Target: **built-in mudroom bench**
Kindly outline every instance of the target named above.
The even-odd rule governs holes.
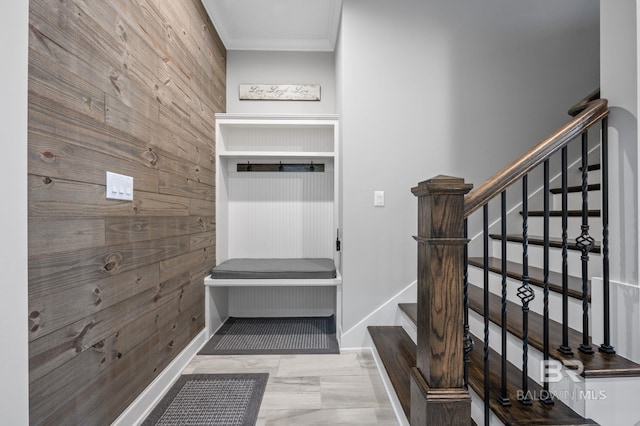
[[[308,317],[335,315],[337,336],[341,336],[342,292],[339,210],[339,133],[337,116],[229,114],[216,114],[216,265],[211,276],[205,279],[207,333],[211,336],[227,317]]]

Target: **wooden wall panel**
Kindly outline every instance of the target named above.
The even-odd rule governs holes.
[[[225,111],[226,52],[199,0],[114,0],[109,2],[81,0],[30,0],[29,79],[29,289],[30,424],[110,424],[204,327],[204,278],[215,262],[215,122],[215,113]],[[126,174],[134,178],[134,202],[105,199],[105,171]]]
[[[138,163],[142,167],[156,168],[155,157],[149,155],[149,149],[154,150],[151,145],[140,140],[129,134],[119,131],[100,122],[96,121],[85,115],[77,112],[49,99],[45,95],[29,91],[29,139],[41,138],[46,141],[53,140],[59,140],[67,144],[75,145],[123,160]]]

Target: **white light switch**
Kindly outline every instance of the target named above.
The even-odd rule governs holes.
[[[374,191],[374,206],[384,206],[385,202],[384,197],[384,191]]]
[[[110,172],[106,171],[106,198],[110,199],[127,200],[133,200],[133,177]]]

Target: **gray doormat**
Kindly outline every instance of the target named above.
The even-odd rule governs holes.
[[[251,426],[255,425],[268,378],[267,372],[258,374],[204,374],[182,375],[144,421],[141,425],[146,426],[156,425],[161,426],[187,425],[192,426],[218,425],[223,426]]]
[[[334,316],[328,317],[297,317],[275,318],[240,318],[230,317],[205,345],[198,355],[233,355],[256,354],[336,354],[340,352],[336,337]]]

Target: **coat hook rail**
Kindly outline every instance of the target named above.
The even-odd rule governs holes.
[[[252,163],[249,162],[245,163],[237,163],[237,172],[324,172],[325,168],[323,163],[313,163],[313,162],[304,164],[296,163],[297,164],[289,163]]]

